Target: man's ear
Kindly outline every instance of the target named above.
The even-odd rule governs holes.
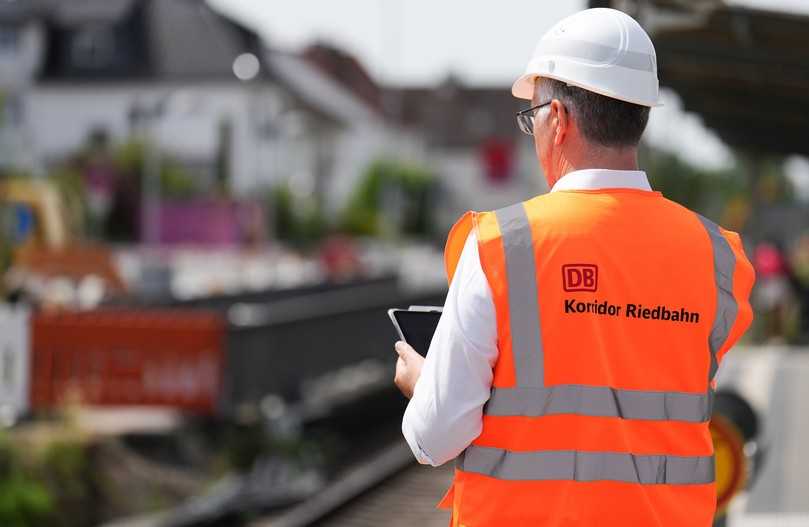
[[[570,116],[565,106],[558,100],[554,99],[551,103],[551,110],[552,124],[554,132],[554,145],[559,146],[563,143],[569,130],[570,124]]]

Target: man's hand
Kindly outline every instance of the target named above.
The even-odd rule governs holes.
[[[423,363],[425,359],[409,345],[403,341],[397,341],[395,344],[395,349],[398,355],[394,380],[395,384],[408,400],[412,397],[415,385],[420,375]]]

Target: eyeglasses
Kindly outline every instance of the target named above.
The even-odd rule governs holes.
[[[550,104],[552,100],[533,107],[517,112],[516,117],[518,128],[524,133],[533,137],[534,122],[537,111],[543,107]]]

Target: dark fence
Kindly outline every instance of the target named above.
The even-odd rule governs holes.
[[[325,284],[305,288],[208,299],[174,307],[121,307],[88,312],[53,315],[41,312],[33,317],[31,400],[35,409],[46,409],[64,401],[71,394],[84,403],[94,405],[166,405],[205,414],[233,415],[245,406],[255,406],[268,394],[278,395],[289,401],[299,400],[304,383],[340,369],[373,360],[392,375],[395,362],[393,347],[396,334],[386,312],[389,307],[405,307],[412,304],[443,305],[445,291],[409,292],[402,289],[393,277],[342,284]]]
[[[229,311],[230,329],[228,333],[226,365],[228,372],[222,400],[225,413],[233,412],[239,404],[256,401],[268,393],[275,393],[289,399],[297,399],[300,395],[299,390],[304,382],[340,368],[373,358],[389,366],[392,381],[395,353],[393,349],[396,333],[387,315],[387,308],[414,305],[443,305],[446,291],[408,292],[401,290],[393,280],[366,283],[288,298],[267,304],[234,304]]]

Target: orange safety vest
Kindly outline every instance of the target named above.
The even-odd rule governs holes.
[[[755,277],[738,235],[665,198],[658,192],[629,189],[556,191],[494,212],[469,212],[451,229],[444,256],[450,282],[470,229],[476,230],[481,265],[492,291],[496,314],[498,354],[490,399],[484,407],[482,432],[458,458],[452,488],[439,506],[452,507],[451,526],[711,526],[716,504],[713,446],[708,426],[715,387],[714,377],[722,357],[753,320],[748,298]]]

